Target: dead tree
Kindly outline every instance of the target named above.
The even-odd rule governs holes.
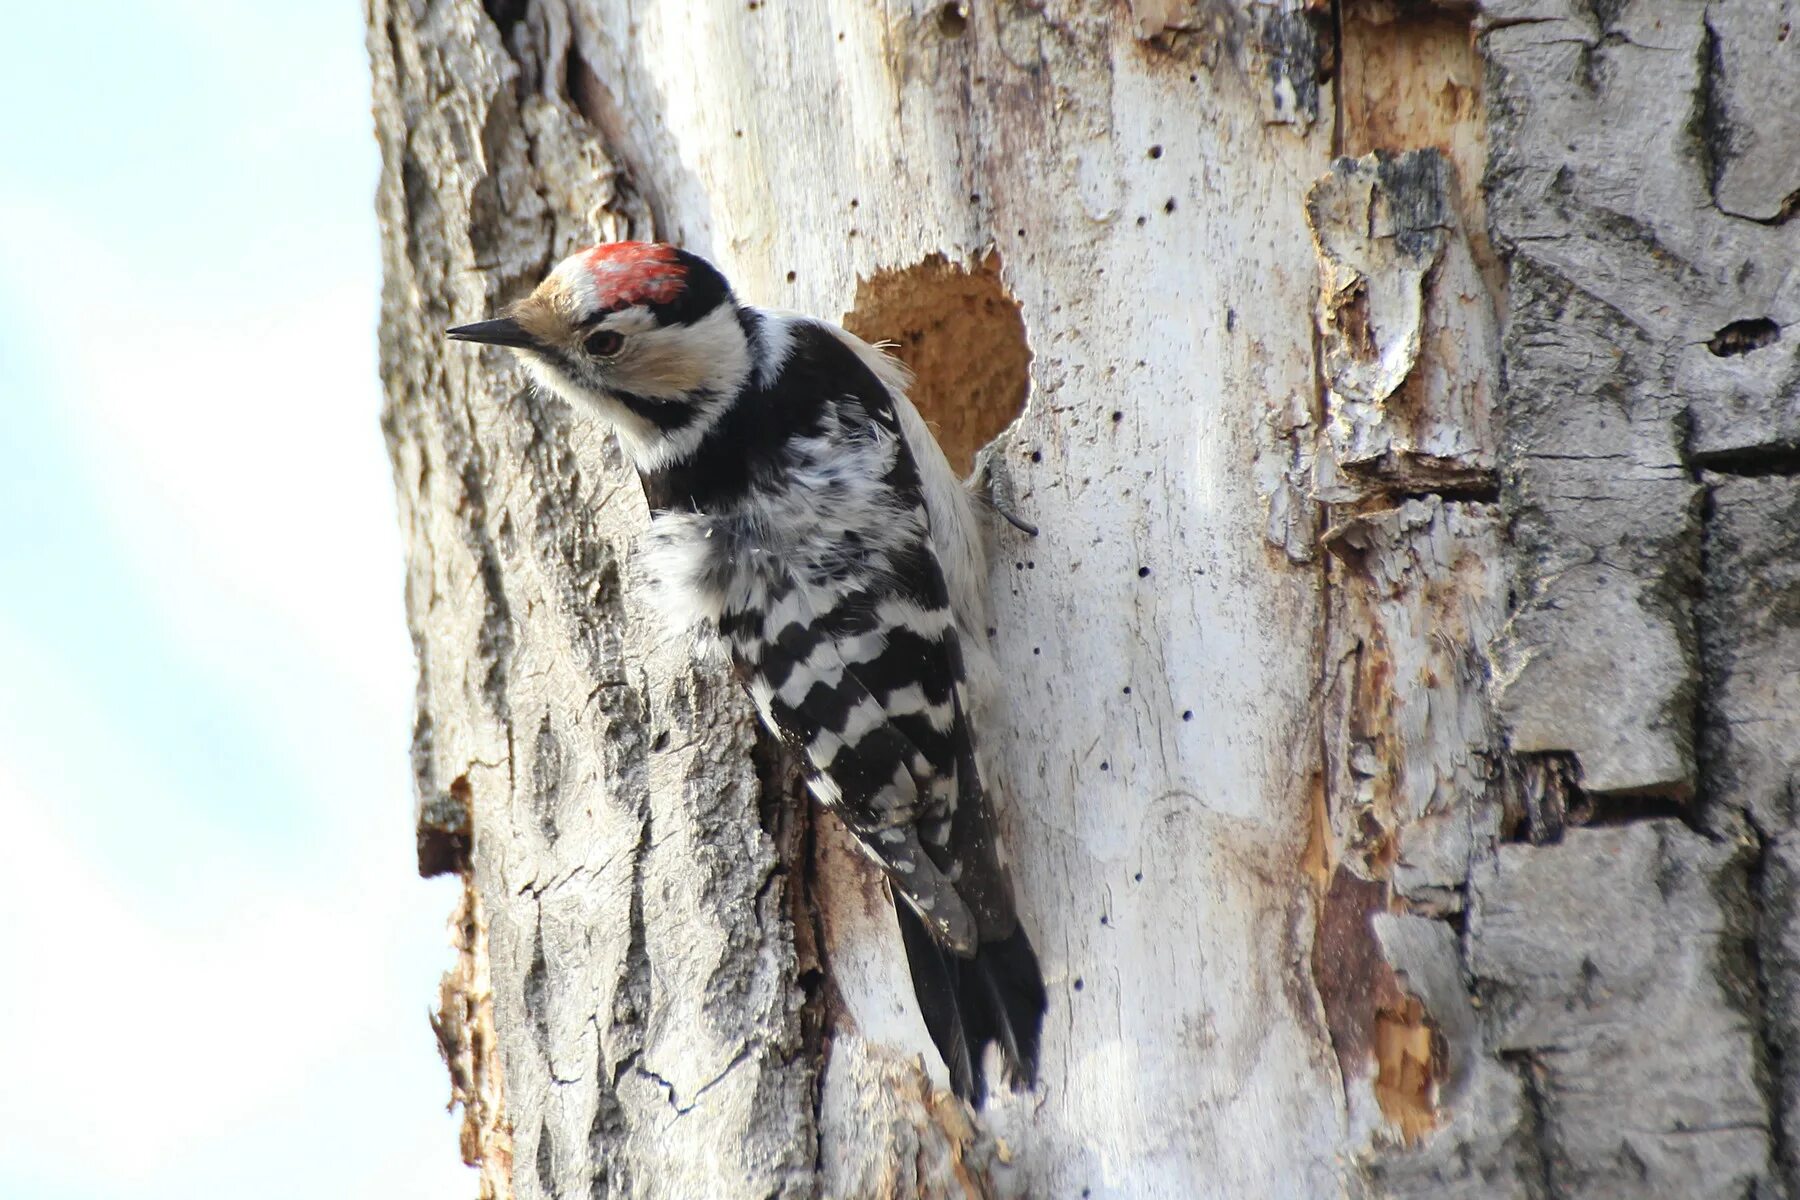
[[[438,1030],[486,1197],[1796,1196],[1800,687],[1800,41],[1794,0],[1486,0],[1474,7],[1379,0],[790,3],[785,0],[370,0],[385,270],[382,364],[420,670],[415,740],[421,868],[466,881]],[[716,260],[749,300],[816,313],[898,346],[945,445],[1043,531],[992,530],[995,635],[1011,708],[992,730],[1022,905],[1051,990],[1041,1091],[971,1114],[943,1091],[878,881],[805,801],[716,659],[663,627],[629,583],[644,500],[608,436],[527,388],[510,362],[445,344],[440,331],[516,297],[572,247],[624,237],[676,240]]]

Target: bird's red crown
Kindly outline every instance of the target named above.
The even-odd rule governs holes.
[[[686,269],[674,247],[666,244],[625,241],[598,245],[580,253],[592,277],[597,293],[606,307],[615,308],[644,304],[668,304],[680,295],[685,283]]]

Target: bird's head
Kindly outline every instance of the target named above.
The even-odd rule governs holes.
[[[724,277],[704,259],[667,244],[620,242],[586,248],[564,259],[532,292],[493,319],[448,329],[449,338],[512,348],[538,382],[576,406],[612,423],[639,468],[647,470],[686,457],[751,374],[752,350],[746,321]]]

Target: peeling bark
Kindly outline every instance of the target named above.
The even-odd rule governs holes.
[[[1313,488],[1319,499],[1342,504],[1382,490],[1423,494],[1488,495],[1494,490],[1493,382],[1484,369],[1493,361],[1497,333],[1491,303],[1454,211],[1454,189],[1448,161],[1436,150],[1416,150],[1399,155],[1371,154],[1359,160],[1343,159],[1309,191],[1307,213],[1321,267],[1320,325],[1327,437]]]

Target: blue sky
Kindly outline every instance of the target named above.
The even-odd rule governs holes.
[[[19,6],[0,45],[0,104],[9,116],[0,180],[0,502],[9,520],[0,545],[0,898],[8,953],[0,970],[0,1028],[7,1030],[7,1085],[0,1089],[0,1194],[12,1200],[341,1197],[435,1200],[473,1195],[474,1177],[457,1160],[445,1078],[424,1019],[444,965],[451,885],[415,878],[407,758],[412,668],[401,603],[402,565],[374,371],[379,252],[371,202],[376,172],[359,4],[137,2]]]

